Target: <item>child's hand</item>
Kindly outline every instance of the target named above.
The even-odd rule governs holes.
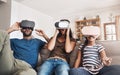
[[[112,58],[109,58],[107,57],[103,59],[103,63],[105,66],[109,66],[111,64],[112,60]]]

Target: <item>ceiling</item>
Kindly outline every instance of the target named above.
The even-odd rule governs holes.
[[[53,17],[62,16],[66,14],[79,13],[81,12],[93,10],[97,9],[106,8],[114,6],[120,6],[120,0],[14,0],[21,3],[27,6],[37,10],[40,11],[40,12]]]

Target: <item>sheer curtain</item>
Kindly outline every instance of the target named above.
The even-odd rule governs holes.
[[[115,22],[116,20],[116,30],[117,36],[117,40],[120,40],[120,15],[119,15],[114,18],[116,18]]]

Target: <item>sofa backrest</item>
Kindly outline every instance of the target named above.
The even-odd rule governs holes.
[[[97,43],[102,44],[105,48],[106,54],[107,56],[112,58],[112,62],[111,65],[120,65],[120,48],[119,44],[120,46],[120,41],[115,41],[111,40],[113,41],[97,41]],[[71,67],[73,67],[75,60],[76,56],[77,57],[78,46],[77,44],[73,52],[71,53],[70,58],[70,63]]]
[[[112,58],[112,65],[120,65],[120,48],[119,44],[120,46],[120,41],[97,41],[97,43],[102,44],[105,48],[105,49],[107,56]],[[71,69],[74,65],[75,61],[77,57],[78,49],[78,45],[76,45],[75,49],[71,52],[69,56],[70,56],[70,60],[69,58],[70,61],[69,62]],[[39,64],[39,65],[49,57],[50,51],[45,48],[44,48],[40,51]]]
[[[96,42],[102,44],[105,48],[105,49],[107,56],[112,58],[112,65],[120,65],[120,48],[119,44],[120,46],[120,41],[115,41],[111,40],[113,41],[100,41]]]

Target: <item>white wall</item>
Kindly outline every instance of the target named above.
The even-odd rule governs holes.
[[[109,7],[97,9],[82,11],[79,12],[81,13],[74,13],[76,12],[71,13],[67,13],[63,18],[63,16],[61,17],[57,17],[54,19],[66,18],[70,20],[71,22],[70,28],[71,27],[74,33],[75,31],[75,21],[81,19],[81,17],[85,17],[83,16],[87,17],[87,19],[91,18],[95,18],[97,14],[98,16],[99,14],[99,16],[101,20],[101,25],[102,29],[100,30],[102,30],[101,35],[102,33],[102,39],[101,37],[102,41],[104,39],[103,36],[104,38],[103,34],[104,36],[103,31],[103,23],[107,23],[111,21],[109,19],[111,12],[114,17],[118,15],[120,15],[120,5],[116,5],[116,6]]]
[[[54,24],[53,26],[54,23],[53,18],[38,11],[28,7],[17,2],[13,1],[12,0],[12,4],[11,19],[11,25],[17,21],[21,22],[21,20],[26,20],[24,19],[35,21],[36,25],[35,28],[38,29],[42,29],[50,38],[53,34],[54,30]],[[22,35],[20,31],[15,32],[11,33],[10,37],[13,38],[17,37],[18,38],[22,38]],[[40,37],[36,35],[35,31],[34,30],[33,35],[38,38]],[[41,39],[43,39],[42,37]]]
[[[80,13],[74,13],[76,12],[64,14],[64,17],[63,15],[58,17],[54,17],[54,18],[40,12],[31,8],[27,7],[23,5],[13,1],[12,4],[12,15],[11,24],[12,24],[16,21],[22,21],[20,20],[25,19],[34,20],[36,23],[36,28],[40,28],[44,30],[48,35],[50,38],[53,34],[55,29],[54,25],[54,21],[55,22],[61,19],[65,18],[70,20],[71,22],[70,27],[71,27],[73,32],[75,33],[75,21],[79,19],[79,18],[84,16],[88,18],[92,18],[96,16],[97,15],[99,15],[101,19],[101,28],[103,25],[103,23],[109,22],[109,18],[111,13],[114,15],[112,16],[120,15],[120,6],[118,5],[110,7],[103,8],[99,9],[89,10],[84,11],[80,11]],[[21,37],[21,35],[16,34],[18,35],[13,34],[13,35],[10,36],[13,37],[17,37],[15,36],[19,37],[17,36]],[[102,36],[102,40],[103,39],[103,35]],[[103,34],[103,32],[102,30],[102,33],[100,33]],[[103,30],[103,28],[101,29]]]

